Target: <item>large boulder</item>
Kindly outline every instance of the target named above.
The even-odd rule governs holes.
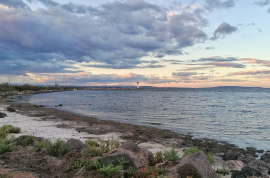
[[[0,118],[3,118],[8,116],[4,113],[0,112]]]
[[[72,138],[71,137],[68,141],[67,139],[67,143],[68,145],[70,150],[79,150],[79,151],[83,150],[85,146],[80,140]]]
[[[134,152],[138,152],[140,150],[140,146],[139,148],[135,143],[131,142],[126,142],[122,144],[121,147],[122,148],[123,148],[130,151]]]
[[[237,160],[238,158],[238,153],[232,152],[228,152],[224,154],[223,159],[224,160],[226,161],[231,160]]]
[[[7,107],[7,111],[11,112],[15,112],[16,110],[15,109],[11,107]]]
[[[135,162],[134,158],[129,153],[125,151],[120,151],[122,152],[118,152],[104,156],[100,159],[101,164],[105,164],[107,162],[111,162],[115,165],[119,164],[118,163],[117,161],[121,159],[123,159],[127,161],[127,163],[123,165],[125,167],[122,169],[126,170],[130,167],[132,167],[136,169],[137,171],[138,167]]]
[[[177,171],[180,177],[183,178],[189,177],[196,178],[218,178],[218,177],[211,165],[207,159],[206,155],[202,152],[198,152],[193,154],[188,155],[182,159],[179,163],[177,167]]]
[[[264,162],[270,163],[270,154],[268,153],[266,153],[261,156],[261,160],[266,161]]]
[[[100,157],[100,162],[103,164],[108,161],[112,162],[116,165],[118,162],[116,161],[120,159],[124,159],[129,162],[124,165],[124,170],[126,170],[130,167],[132,167],[138,170],[141,168],[147,167],[148,166],[152,164],[153,162],[154,155],[148,150],[140,147],[138,151],[137,149],[138,149],[136,146],[135,148],[136,152],[131,151],[123,148],[118,148],[114,150],[113,150],[101,158]],[[129,146],[131,145],[130,143]]]

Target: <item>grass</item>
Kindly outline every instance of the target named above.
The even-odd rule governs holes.
[[[186,155],[196,153],[202,151],[197,148],[189,148],[185,150],[184,153]],[[209,164],[214,164],[215,162],[214,158],[212,157],[211,153],[207,153],[206,157],[207,155],[207,160],[211,163]]]
[[[202,151],[197,148],[189,148],[185,150],[184,153],[186,155],[196,153]]]
[[[166,161],[176,161],[180,159],[179,155],[178,157],[178,152],[174,149],[176,148],[171,148],[170,150],[160,151],[156,152],[154,157],[154,161],[156,164],[159,163]]]
[[[31,145],[33,145],[36,139],[34,136],[26,135],[28,136],[25,136],[22,140],[18,141],[18,143],[17,144],[22,146],[25,147]]]
[[[110,140],[104,141],[103,139],[100,143],[100,145],[97,141],[93,140],[88,140],[84,143],[86,143],[86,152],[87,152],[89,156],[93,157],[98,156],[102,156],[104,152],[105,153],[108,153],[110,151],[120,147],[120,142],[116,140],[112,139]]]
[[[20,128],[9,125],[2,125],[4,126],[0,127],[0,139],[5,139],[8,135],[10,133],[20,133],[21,129]]]
[[[164,160],[169,161],[176,161],[180,159],[178,155],[178,152],[174,149],[176,148],[173,148],[169,150],[165,150],[163,153]]]
[[[69,147],[65,141],[58,139],[54,142],[48,140],[45,145],[46,150],[48,154],[52,156],[59,157],[64,155],[69,152]]]
[[[118,173],[123,169],[123,165],[120,165],[114,166],[112,162],[106,162],[102,167],[98,169],[98,171],[101,175],[109,177],[113,177],[114,176]]]
[[[10,146],[10,144],[13,140],[13,138],[6,138],[4,139],[0,139],[0,154],[2,154],[6,152],[10,152],[12,150]]]

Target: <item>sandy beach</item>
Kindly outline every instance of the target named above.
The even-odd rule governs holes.
[[[118,140],[122,143],[128,142],[132,142],[141,148],[145,148],[154,153],[175,148],[177,151],[179,156],[182,157],[184,150],[190,147],[196,147],[207,153],[211,152],[216,161],[213,167],[215,169],[221,169],[225,164],[232,170],[240,171],[245,166],[246,166],[258,169],[263,172],[264,177],[270,177],[266,172],[270,169],[270,164],[262,160],[258,159],[258,155],[262,155],[265,151],[252,148],[239,148],[235,145],[210,139],[193,139],[191,135],[180,135],[171,131],[158,129],[150,127],[140,126],[124,123],[119,123],[111,121],[103,121],[90,117],[78,115],[64,111],[57,110],[53,108],[46,108],[42,106],[37,106],[26,103],[17,103],[10,100],[13,100],[9,97],[2,97],[0,103],[0,112],[6,113],[7,117],[1,119],[0,126],[5,125],[12,125],[21,128],[21,133],[13,135],[16,137],[23,135],[32,135],[37,137],[41,137],[52,140],[60,139],[67,140],[71,138],[78,139],[83,142],[88,139],[99,140],[104,140],[113,139]],[[236,160],[232,160],[224,161],[223,158],[226,153],[234,153],[238,155]],[[15,112],[8,112],[6,108],[10,106],[17,111]],[[43,171],[40,175],[46,175]],[[231,177],[231,174],[223,177]]]

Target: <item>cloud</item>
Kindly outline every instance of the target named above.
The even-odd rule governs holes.
[[[226,35],[232,34],[232,33],[237,31],[237,27],[232,26],[229,24],[225,22],[224,22],[215,30],[214,35],[211,39],[214,40],[218,39],[220,36],[224,37]]]
[[[173,72],[172,75],[175,76],[180,77],[178,76],[182,77],[185,77],[194,75],[198,75],[197,74],[196,72]]]
[[[252,64],[260,64],[267,67],[270,67],[270,61],[262,60],[260,60],[252,58],[239,58],[240,61],[249,61],[245,63]]]
[[[233,72],[228,74],[229,76],[236,75],[257,75],[266,74],[270,74],[270,70],[248,70],[250,71],[245,71]]]
[[[204,49],[208,50],[212,50],[216,48],[214,47],[207,47]]]
[[[206,2],[205,8],[211,11],[215,9],[220,9],[224,8],[228,9],[226,8],[231,8],[235,6],[235,1],[237,0],[227,0],[223,1],[219,0],[205,0]]]
[[[1,0],[0,3],[1,4],[5,5],[9,7],[22,8],[27,8],[27,5],[21,0]]]
[[[264,7],[262,6],[265,6],[270,5],[270,0],[263,0],[261,1],[257,1],[253,3],[257,5]]]
[[[211,57],[207,58],[201,58],[196,60],[192,60],[192,62],[206,62],[210,61],[217,62],[225,62],[238,61],[238,59],[233,57],[221,58],[223,57]]]
[[[207,65],[216,67],[220,67],[233,68],[245,68],[245,65],[231,62],[212,62],[208,63],[203,63],[200,65]]]
[[[64,62],[70,60],[77,63],[87,62],[95,62],[103,64],[103,67],[110,68],[140,68],[143,64],[142,57],[154,57],[161,58],[167,55],[181,55],[183,48],[191,46],[197,43],[203,42],[207,39],[207,35],[201,28],[207,24],[207,20],[201,16],[201,12],[197,11],[191,12],[184,12],[167,17],[167,14],[169,10],[161,6],[155,5],[142,0],[129,0],[110,2],[101,5],[97,7],[88,6],[72,3],[62,4],[52,0],[28,0],[28,3],[34,3],[38,1],[44,4],[47,8],[41,8],[36,10],[32,10],[22,1],[16,0],[10,1],[0,1],[0,4],[9,5],[12,7],[25,7],[14,9],[15,8],[3,9],[0,5],[0,55],[1,59],[11,60],[17,63],[21,60],[32,62],[36,62],[37,64],[46,63]],[[147,67],[163,67],[161,65],[149,66]]]
[[[268,6],[268,8],[267,12],[270,13],[270,0],[260,0],[262,1],[258,1],[254,2],[254,4],[262,7]]]

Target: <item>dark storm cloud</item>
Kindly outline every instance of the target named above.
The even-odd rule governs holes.
[[[232,34],[232,33],[237,31],[237,27],[232,26],[229,24],[225,22],[224,22],[215,30],[214,35],[211,39],[214,40],[218,39],[221,36],[225,37],[223,36],[227,35]]]
[[[0,3],[1,4],[11,7],[20,8],[18,7],[23,8],[27,8],[27,5],[21,0],[1,0]]]
[[[63,4],[50,0],[28,0],[29,4],[38,1],[44,4],[48,8],[35,10],[19,8],[0,9],[0,22],[1,26],[0,31],[0,55],[1,59],[13,60],[15,62],[21,60],[30,61],[38,63],[51,63],[70,60],[77,63],[86,62],[95,62],[105,64],[104,66],[108,68],[140,68],[143,64],[141,58],[146,56],[161,58],[167,55],[182,55],[182,48],[191,46],[207,39],[207,35],[201,29],[209,22],[201,16],[202,12],[196,11],[192,12],[184,12],[176,15],[168,16],[169,10],[157,5],[151,4],[143,0],[132,0],[116,1],[112,3],[108,3],[95,7],[71,3]],[[0,1],[0,4],[8,5],[12,7],[27,7],[23,1],[16,0],[10,1]],[[146,65],[143,67],[162,67],[162,65]]]

